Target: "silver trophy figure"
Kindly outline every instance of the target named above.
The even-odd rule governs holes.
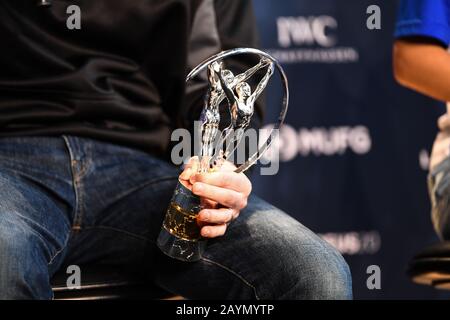
[[[201,118],[202,123],[201,130],[202,143],[201,158],[205,161],[201,161],[200,171],[205,172],[211,168],[211,163],[218,160],[221,150],[217,147],[213,158],[214,148],[214,142],[219,129],[220,117],[219,106],[226,97],[230,101],[231,97],[228,93],[236,89],[236,92],[240,92],[239,88],[244,84],[250,89],[246,81],[254,75],[258,71],[271,63],[269,59],[261,59],[260,63],[243,73],[236,76],[229,70],[223,70],[223,63],[219,62],[213,62],[208,67],[209,92],[206,100],[206,104],[203,110]],[[226,128],[221,136],[220,143],[224,143],[231,135],[236,126],[238,113],[233,112],[233,104],[229,103],[229,107],[232,123],[228,128]],[[253,104],[251,110],[250,118],[253,113]],[[261,93],[265,86],[261,86]],[[273,73],[273,63],[271,69]]]
[[[245,131],[249,124],[254,112],[254,104],[267,85],[274,71],[274,63],[266,58],[262,58],[259,64],[254,67],[258,70],[267,66],[267,72],[258,85],[252,94],[250,85],[246,82],[248,78],[236,78],[234,82],[229,83],[221,70],[220,65],[214,65],[214,72],[220,80],[224,93],[228,101],[231,118],[231,125],[225,129],[218,145],[221,146],[226,143],[225,149],[218,147],[214,155],[210,161],[210,165],[220,165],[220,161],[227,160],[239,143]]]
[[[219,170],[224,161],[228,160],[241,140],[246,129],[249,125],[254,112],[254,104],[266,87],[275,70],[278,70],[284,90],[284,96],[278,121],[273,127],[272,132],[279,129],[284,120],[287,111],[289,95],[287,78],[282,68],[276,60],[268,54],[259,50],[251,48],[238,48],[222,52],[209,58],[191,71],[187,77],[186,82],[188,82],[202,71],[207,71],[209,86],[200,119],[200,132],[201,148],[196,171],[205,173]],[[192,193],[188,186],[179,180],[168,209],[157,242],[158,247],[167,255],[173,258],[184,261],[196,261],[200,259],[206,247],[206,240],[200,236],[200,227],[197,223],[197,215],[202,208],[202,202],[200,198]],[[244,72],[236,76],[229,70],[225,68],[225,59],[240,54],[248,54],[257,55],[260,60],[258,64]],[[252,155],[234,171],[243,172],[253,165],[271,145],[274,135],[270,134],[264,144],[260,144],[258,151]],[[219,135],[220,115],[220,107],[225,98],[227,103],[231,121],[230,125]],[[253,91],[247,81],[260,70],[265,70],[265,74],[259,82]]]

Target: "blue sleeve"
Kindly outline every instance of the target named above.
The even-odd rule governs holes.
[[[412,36],[422,36],[434,38],[447,46],[450,44],[450,0],[401,0],[398,15],[395,33],[396,38]]]

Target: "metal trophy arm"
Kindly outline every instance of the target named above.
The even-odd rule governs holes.
[[[236,76],[235,79],[236,83],[247,81],[250,78],[259,70],[265,67],[265,65],[261,62],[259,62],[259,63],[248,70]]]
[[[211,64],[228,57],[243,54],[255,54],[261,57],[267,58],[273,62],[281,78],[284,94],[280,111],[277,122],[273,127],[264,144],[259,147],[258,151],[247,159],[247,161],[238,167],[235,171],[238,173],[243,172],[256,163],[264,153],[271,145],[273,141],[272,137],[275,130],[279,129],[282,124],[283,123],[288,109],[289,97],[288,81],[285,73],[282,67],[277,60],[267,53],[254,48],[237,48],[224,51],[212,56],[201,63],[196,67],[186,76],[186,83],[187,83]]]
[[[221,75],[221,70],[217,71],[215,71],[216,74],[219,79],[223,90],[229,102],[233,101],[238,99],[231,88],[230,87],[223,78],[222,73]]]
[[[268,83],[272,74],[273,74],[274,69],[273,64],[269,64],[269,67],[266,73],[263,78],[257,86],[257,87],[254,92],[251,96],[250,99],[253,99],[251,100],[256,101],[263,91]]]

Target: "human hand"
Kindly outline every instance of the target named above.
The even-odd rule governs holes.
[[[445,158],[449,156],[450,152],[450,115],[447,113],[443,115],[438,119],[438,126],[440,130],[434,142],[432,151],[430,159],[430,171],[445,159]]]
[[[242,173],[237,173],[233,171],[237,168],[230,162],[226,161],[219,170],[220,171],[196,174],[197,168],[198,160],[194,157],[186,166],[184,170],[180,175],[180,179],[188,183],[194,194],[201,197],[204,208],[198,214],[198,222],[201,227],[201,236],[208,238],[214,238],[225,234],[228,224],[233,220],[237,218],[241,210],[245,208],[252,188],[250,180]]]

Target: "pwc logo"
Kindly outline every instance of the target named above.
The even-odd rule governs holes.
[[[276,19],[275,27],[277,28],[277,48],[266,48],[265,50],[273,56],[280,62],[284,64],[295,63],[327,63],[325,64],[355,63],[359,61],[359,53],[356,47],[339,46],[338,31],[339,23],[335,17],[328,15],[319,15],[317,16],[281,16]]]
[[[293,46],[316,45],[323,47],[331,47],[337,44],[336,32],[335,32],[338,27],[338,22],[334,17],[326,15],[320,15],[322,16],[296,17],[278,17],[277,20],[278,42],[281,47],[286,48]]]

